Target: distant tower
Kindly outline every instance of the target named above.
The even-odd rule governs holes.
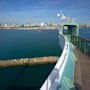
[[[67,17],[68,23],[70,23],[70,16]]]
[[[76,18],[72,18],[72,23],[75,23],[76,22]]]

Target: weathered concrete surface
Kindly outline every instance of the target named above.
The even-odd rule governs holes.
[[[75,83],[80,84],[82,86],[82,90],[90,90],[90,57],[84,54],[75,46],[75,54],[77,58],[77,60],[75,66]]]
[[[51,57],[47,57],[33,58],[25,58],[21,59],[7,60],[0,60],[0,68],[8,67],[13,66],[21,66],[30,65],[28,66],[37,65],[48,64],[52,64],[56,63],[59,59],[59,57],[53,56],[49,56]]]

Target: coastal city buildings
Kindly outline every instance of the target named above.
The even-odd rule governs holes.
[[[57,24],[53,23],[55,24],[49,23],[49,24],[42,22],[40,23],[33,23],[21,24],[0,24],[0,28],[10,29],[15,28],[25,28],[38,27],[45,27],[49,28],[56,27],[59,25]]]
[[[1,24],[0,22],[0,28],[10,29],[14,28],[15,29],[19,29],[17,28],[22,29],[31,29],[29,30],[33,29],[31,30],[35,29],[33,30],[38,29],[43,29],[43,27],[46,29],[53,29],[51,28],[56,29],[59,24],[53,23],[46,23],[42,22],[40,23],[34,23],[20,24]],[[80,25],[80,28],[89,28],[90,26],[90,24],[86,24],[88,25]]]

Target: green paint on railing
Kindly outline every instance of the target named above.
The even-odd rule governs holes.
[[[77,59],[74,53],[72,52],[70,52],[70,54],[75,62],[76,60],[77,62]]]
[[[78,40],[77,36],[79,36],[79,25],[75,23],[65,23],[61,24],[61,33],[68,39],[69,43],[69,48],[68,57],[65,68],[64,67],[64,71],[61,79],[59,85],[58,90],[76,90],[74,84],[74,76],[75,62],[77,59],[74,53],[74,47],[73,43],[77,45],[78,45]],[[67,26],[68,28],[65,34],[64,30],[64,26]],[[75,36],[77,37],[74,37]]]
[[[76,90],[74,86],[72,81],[67,77],[65,76],[64,75],[61,81],[62,85],[59,86],[62,87],[57,90]]]
[[[73,50],[74,49],[74,45],[71,43],[70,44],[70,48],[71,46]]]
[[[69,78],[64,76],[63,78],[64,80],[67,84],[69,88],[73,88],[74,87],[73,83]]]
[[[78,48],[85,54],[89,56],[90,56],[90,40],[85,39],[85,38],[73,35],[71,37],[71,40],[72,38],[71,42],[76,45],[77,45]]]
[[[69,54],[68,52],[69,55],[66,63],[67,63],[64,70],[62,77],[59,84],[58,90],[76,90],[74,84],[74,76],[75,62],[76,58],[74,54],[74,49],[73,51],[74,47],[72,43],[70,43],[69,46]]]
[[[72,60],[76,61],[77,59],[74,52],[74,46],[71,42],[70,45],[70,49],[69,47],[70,53],[70,57],[71,55],[73,59]]]

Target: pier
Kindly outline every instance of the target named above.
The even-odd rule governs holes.
[[[72,42],[72,45],[74,50],[73,54],[74,53],[76,57],[75,64],[75,68],[72,70],[74,70],[74,80],[73,84],[74,82],[75,88],[77,90],[90,90],[90,40],[84,37],[79,36],[79,26],[76,24],[66,23],[62,23],[60,29],[62,29],[58,31],[60,31],[60,33],[64,34],[64,35],[68,40],[71,44]],[[64,26],[68,27],[68,29],[65,29],[68,31],[64,32],[65,31]],[[69,55],[72,57],[72,61],[74,59],[73,56],[74,55]],[[66,90],[70,90],[72,89],[68,89]],[[71,75],[69,76],[72,76],[73,74]]]
[[[71,41],[75,46],[75,50],[74,48],[75,55],[77,59],[77,61],[75,63],[75,79],[74,77],[76,86],[78,85],[80,89],[81,90],[90,90],[90,40],[86,38],[80,36],[76,36],[72,35],[71,37]]]
[[[75,64],[75,83],[80,85],[82,88],[82,90],[90,90],[90,57],[87,55],[86,55],[79,49],[75,46],[75,54],[77,58],[77,60]]]

